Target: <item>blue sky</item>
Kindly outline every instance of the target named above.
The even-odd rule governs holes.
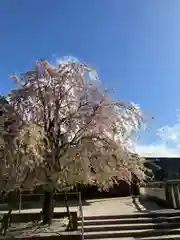
[[[144,109],[148,110],[149,116],[154,116],[154,120],[149,120],[148,127],[148,131],[142,134],[137,145],[137,150],[143,154],[148,151],[151,144],[151,153],[158,155],[180,155],[180,137],[176,134],[180,130],[180,126],[176,116],[176,112],[180,107],[180,13],[180,0],[79,0],[54,0],[50,1],[44,0],[33,0],[29,1],[19,0],[14,1],[10,0],[0,0],[0,77],[1,81],[0,88],[0,93],[7,93],[9,89],[14,87],[13,82],[8,79],[8,75],[15,72],[20,73],[27,70],[34,62],[37,58],[45,58],[50,59],[67,55],[72,55],[96,68],[105,86],[116,88],[115,97],[137,103]],[[164,130],[158,136],[159,128]]]

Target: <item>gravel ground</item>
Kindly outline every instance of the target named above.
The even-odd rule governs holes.
[[[53,220],[52,225],[50,228],[48,225],[41,225],[40,223],[36,224],[30,222],[25,224],[25,223],[12,224],[12,225],[9,229],[8,234],[7,232],[7,237],[13,236],[14,237],[21,237],[23,238],[33,236],[43,236],[56,235],[60,235],[62,231],[63,233],[65,230],[67,225],[62,221],[64,220]]]

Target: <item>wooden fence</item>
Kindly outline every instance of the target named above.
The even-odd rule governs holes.
[[[146,185],[148,186],[142,187],[140,189],[141,196],[150,198],[165,204],[168,207],[176,209],[180,209],[180,180],[178,179],[172,179],[174,180],[169,180],[162,182],[156,182]]]

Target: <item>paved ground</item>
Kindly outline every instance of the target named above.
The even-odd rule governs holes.
[[[127,197],[123,198],[122,197],[120,198],[98,199],[88,200],[84,201],[83,204],[83,215],[86,216],[95,216],[112,215],[131,214],[157,211],[155,212],[162,211],[169,211],[167,210],[161,209],[155,202],[151,202],[143,200],[138,201],[134,204],[131,197]],[[30,203],[31,205],[29,209],[25,209],[21,210],[21,214],[23,212],[40,212],[41,210],[41,205],[39,204],[38,208],[34,206],[31,206],[34,204]],[[78,211],[79,213],[78,203],[76,202],[70,202],[70,211]],[[66,211],[66,209],[63,202],[59,203],[59,202],[55,204],[60,206],[59,207],[55,207],[55,212],[58,211]],[[124,238],[122,239],[132,240],[136,238],[134,238]],[[16,211],[12,211],[15,212],[19,212],[17,209]],[[169,239],[176,239],[174,238],[166,238]],[[4,212],[6,211],[0,211],[0,213]],[[58,228],[59,230],[59,224],[58,226],[57,230]],[[2,210],[2,206],[0,206],[1,208]]]
[[[143,201],[143,204],[138,201],[137,202],[135,205],[132,201],[132,198],[128,197],[125,198],[116,198],[104,199],[92,200],[86,201],[90,204],[89,205],[83,206],[83,212],[84,216],[88,216],[107,215],[114,215],[127,214],[131,214],[148,210],[157,210],[160,208],[154,203],[145,202],[147,203],[145,205]]]
[[[120,197],[122,198],[117,198],[99,199],[87,200],[83,202],[83,215],[86,216],[108,215],[132,214],[134,213],[150,211],[156,211],[160,210],[160,208],[156,203],[152,202],[142,201],[138,201],[134,204],[131,197],[126,197],[124,198]],[[36,206],[26,209],[21,210],[21,212],[39,212],[40,210],[40,204],[38,207]],[[77,211],[79,212],[78,202],[70,202],[70,210],[73,211]],[[58,211],[66,211],[66,209],[63,204],[58,204],[61,206],[59,207],[55,207],[55,212]],[[14,211],[12,212],[18,212],[18,210]],[[0,211],[3,212],[7,212],[5,211]]]

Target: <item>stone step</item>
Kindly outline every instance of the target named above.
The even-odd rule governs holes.
[[[168,236],[164,236],[148,237],[138,238],[138,240],[180,240],[180,235],[166,235]],[[137,240],[137,238],[131,237],[125,237],[120,238],[106,238],[106,240]],[[93,239],[96,240],[104,240],[104,238],[95,238],[97,239]],[[87,238],[86,240],[88,240]]]
[[[162,236],[173,235],[177,234],[180,235],[180,228],[175,228],[177,229],[166,229],[168,230],[162,229],[145,229],[131,230],[111,231],[104,231],[100,232],[96,231],[92,232],[85,232],[84,235],[84,239],[105,239],[110,238],[108,239],[123,238],[123,239],[126,237],[137,238],[137,237],[141,239],[149,237],[161,237],[161,238],[158,239],[163,239],[162,238]],[[154,238],[150,239],[152,240]],[[172,238],[167,238],[170,239]],[[178,238],[173,238],[176,239]]]
[[[125,237],[121,238],[106,238],[106,240],[135,240],[135,238],[131,237],[123,238]],[[104,240],[104,238],[96,238],[98,239],[93,239],[96,240]],[[88,240],[88,239],[87,238],[87,240]]]
[[[84,220],[99,220],[103,219],[101,220],[108,219],[120,219],[137,218],[145,218],[162,217],[171,217],[180,216],[180,211],[175,211],[171,212],[165,211],[161,211],[163,212],[158,212],[142,213],[134,214],[112,215],[108,216],[110,215],[102,215],[86,216],[85,215]],[[80,216],[78,219],[79,220],[81,220]]]
[[[128,224],[110,225],[100,225],[84,226],[84,232],[96,232],[113,231],[117,231],[130,230],[128,231],[135,230],[140,230],[149,229],[153,230],[158,229],[173,229],[178,228],[180,227],[180,223],[177,222],[173,223],[160,223],[156,224],[152,223],[143,223],[137,224],[139,223]],[[81,229],[81,228],[82,227],[78,228]]]
[[[180,222],[180,216],[170,217],[164,217],[160,216],[162,217],[155,217],[151,218],[147,217],[141,218],[142,217],[135,219],[136,218],[120,219],[106,219],[88,220],[84,220],[84,226],[102,225],[112,225],[125,224],[142,223],[158,223],[167,222],[171,223],[176,222]],[[79,219],[78,222],[78,226],[81,226],[81,219]]]
[[[180,240],[180,235],[179,234],[177,235],[173,235],[159,236],[147,237],[139,238],[139,240]],[[129,239],[125,239],[127,240],[131,240],[131,238]]]

